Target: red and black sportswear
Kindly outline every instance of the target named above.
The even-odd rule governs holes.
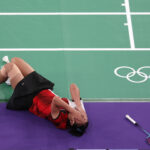
[[[51,90],[45,89],[47,90],[43,90],[36,95],[33,100],[32,106],[29,109],[30,112],[40,117],[50,120],[57,128],[66,129],[67,127],[68,114],[65,110],[61,109],[60,112],[59,116],[55,119],[52,118],[51,113],[51,104],[54,97],[55,96],[56,96]],[[67,104],[68,102],[67,98],[62,98],[62,100],[66,102]]]

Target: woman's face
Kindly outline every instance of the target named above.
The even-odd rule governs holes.
[[[80,126],[84,125],[87,121],[87,119],[83,117],[83,119],[81,120],[76,119],[73,117],[74,116],[69,113],[68,116],[68,118],[70,121],[71,126],[75,123],[79,125]]]

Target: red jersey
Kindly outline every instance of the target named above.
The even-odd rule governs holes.
[[[29,111],[38,116],[49,120],[55,124],[56,126],[57,127],[62,129],[66,129],[67,128],[67,124],[68,114],[64,109],[60,110],[60,112],[59,116],[55,119],[52,118],[51,113],[51,103],[54,97],[55,96],[56,96],[53,92],[47,89],[45,90],[43,90],[40,92],[34,97],[32,106],[29,109]],[[68,102],[67,98],[62,98],[62,100],[66,102],[67,104]]]

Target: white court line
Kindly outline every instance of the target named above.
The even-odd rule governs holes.
[[[95,101],[96,100],[86,101],[86,99],[82,99],[85,100],[82,102],[87,103],[136,103],[134,102],[139,103],[150,103],[150,100],[144,101],[146,100],[142,101],[143,100],[139,101],[134,100],[136,101],[120,101],[122,100],[118,101],[113,100],[115,101],[111,100],[113,101],[108,101],[102,100],[104,101],[99,100]]]
[[[150,48],[134,48],[136,49],[128,48],[0,48],[0,51],[132,51],[130,50],[139,51],[150,51]]]
[[[129,0],[125,0],[125,7],[126,11],[127,21],[128,28],[130,41],[130,45],[133,50],[135,49],[135,45],[133,32],[132,23],[130,12],[130,9]]]
[[[150,103],[150,98],[82,98],[84,102],[90,102],[88,103],[93,102],[109,102],[107,103],[111,102],[109,103],[114,102],[132,102],[130,103],[135,102],[140,102],[138,103],[146,102]]]
[[[38,15],[36,16],[41,15],[125,15],[128,13],[126,12],[47,12],[43,13],[45,12],[39,12],[41,13],[37,12],[32,13],[30,12],[6,12],[8,13],[4,12],[6,13],[0,13],[0,16],[10,16],[25,15]],[[130,15],[150,15],[150,12],[130,12]]]
[[[150,12],[130,12],[130,15],[150,15]]]

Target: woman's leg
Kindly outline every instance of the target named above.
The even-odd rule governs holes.
[[[17,66],[13,63],[7,63],[9,64],[5,64],[0,71],[0,83],[5,82],[7,79],[8,78],[10,79],[11,85],[14,89],[16,86],[24,77],[23,75]]]
[[[23,75],[24,77],[28,75],[29,74],[35,70],[27,63],[22,59],[17,57],[15,57],[11,59],[11,62],[15,64],[19,69]]]

